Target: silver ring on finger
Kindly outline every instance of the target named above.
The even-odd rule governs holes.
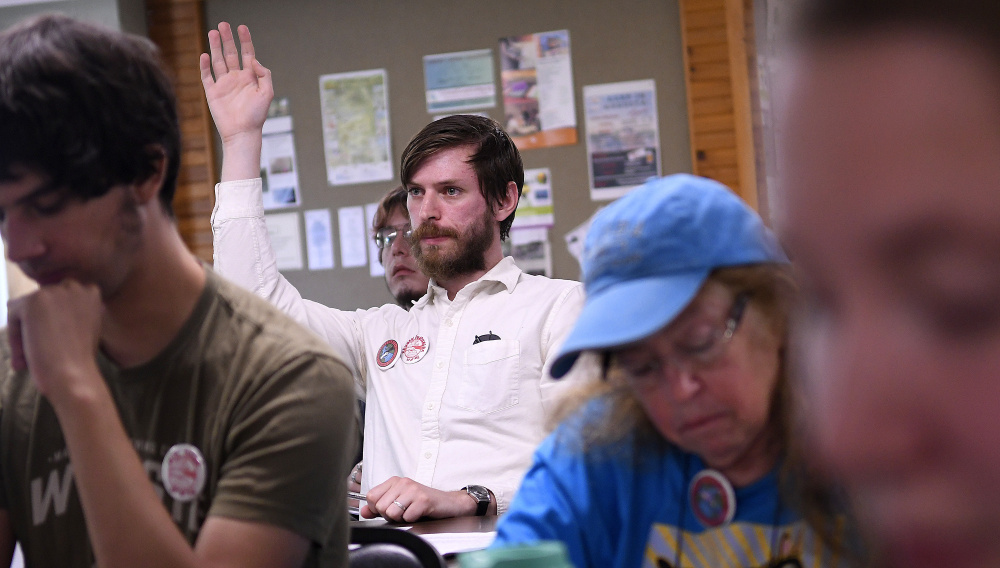
[[[395,505],[405,512],[405,511],[407,507],[402,504],[397,500],[394,500],[393,503]]]

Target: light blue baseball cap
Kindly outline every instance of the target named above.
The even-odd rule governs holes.
[[[582,260],[583,278],[586,294],[585,304],[577,321],[560,350],[551,370],[552,377],[559,378],[568,372],[582,351],[607,349],[635,342],[651,335],[671,322],[694,298],[711,272],[716,268],[762,263],[787,263],[788,259],[773,234],[754,211],[724,185],[708,179],[686,174],[678,174],[652,180],[609,205],[595,216],[586,237]]]

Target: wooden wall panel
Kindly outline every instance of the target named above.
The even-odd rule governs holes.
[[[715,179],[727,185],[753,207],[758,205],[756,167],[753,136],[749,62],[752,52],[752,37],[747,38],[748,30],[752,32],[752,0],[680,0],[680,6],[693,170],[696,174]]]
[[[159,48],[165,64],[172,74],[177,94],[182,143],[181,160],[174,206],[179,231],[187,246],[202,260],[212,263],[212,241],[210,217],[214,202],[215,152],[210,115],[205,101],[198,68],[198,56],[207,51],[202,0],[146,0],[148,33],[150,38]]]

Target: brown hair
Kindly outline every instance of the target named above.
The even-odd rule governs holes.
[[[401,155],[400,172],[402,184],[407,187],[416,172],[427,159],[443,150],[464,146],[472,146],[474,150],[468,161],[477,175],[480,190],[491,210],[499,208],[507,199],[507,186],[510,181],[516,182],[519,197],[523,187],[524,175],[521,157],[514,143],[498,123],[492,119],[475,115],[453,115],[432,122],[415,135]],[[513,212],[500,222],[500,236],[502,241],[508,237],[515,213]]]
[[[408,193],[403,186],[396,186],[382,197],[377,206],[373,221],[372,230],[373,235],[379,230],[387,226],[389,218],[397,208],[401,208],[405,213],[407,212],[406,201]]]

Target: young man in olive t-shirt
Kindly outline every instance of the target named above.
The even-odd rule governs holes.
[[[177,231],[171,206],[177,176],[180,145],[174,95],[150,42],[57,16],[45,16],[0,32],[0,223],[10,259],[41,285],[37,291],[10,303],[8,329],[0,347],[0,565],[6,563],[19,541],[29,566],[126,568],[157,566],[345,566],[347,518],[343,480],[354,454],[353,388],[350,374],[340,360],[311,335],[272,308],[215,275],[187,251]]]

